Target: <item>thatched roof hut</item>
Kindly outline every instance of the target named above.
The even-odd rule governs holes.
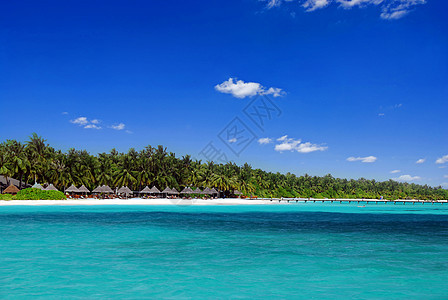
[[[202,194],[206,194],[211,195],[212,193],[210,188],[208,187],[206,187],[202,192]]]
[[[215,190],[215,188],[212,188],[211,191],[212,194],[219,194],[218,191]]]
[[[93,190],[92,193],[101,193],[101,191],[102,187],[100,186],[99,186]]]
[[[11,184],[3,191],[3,194],[11,194],[15,195],[16,194],[20,191],[15,185]]]
[[[101,188],[101,191],[99,192],[106,193],[114,193],[112,189],[107,185],[103,185]]]
[[[41,185],[36,182],[32,187],[33,188],[39,189],[41,190],[45,189],[41,186],[43,185]]]
[[[51,184],[49,186],[44,189],[45,190],[49,191],[50,190],[58,191],[59,190],[55,187],[53,186],[55,185]]]
[[[78,189],[80,193],[90,193],[90,191],[83,185]]]
[[[187,187],[186,187],[179,193],[182,194],[189,194],[193,193],[193,190],[191,188]]]
[[[119,194],[130,194],[134,193],[126,186],[124,186],[120,188],[117,192]]]
[[[242,192],[238,191],[240,190],[235,190],[234,193],[234,195],[242,195]]]
[[[172,189],[171,190],[171,194],[179,194],[179,192],[174,188]]]
[[[154,185],[150,190],[151,193],[161,193]]]
[[[65,190],[65,192],[70,193],[78,193],[79,191],[79,189],[74,186],[73,183],[70,187]]]
[[[151,189],[147,186],[142,190],[141,189],[140,193],[151,193]]]
[[[198,188],[197,188],[192,192],[195,194],[200,194],[203,192]]]
[[[167,187],[161,192],[167,194],[168,194],[172,192],[172,190],[168,187]]]

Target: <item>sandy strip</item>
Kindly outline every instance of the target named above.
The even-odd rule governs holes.
[[[44,205],[252,205],[275,204],[279,204],[279,201],[260,200],[236,199],[211,199],[207,200],[197,199],[186,200],[182,199],[144,199],[140,198],[120,199],[96,199],[91,198],[87,199],[78,199],[56,200],[18,200],[0,201],[0,206],[29,205],[33,206]]]

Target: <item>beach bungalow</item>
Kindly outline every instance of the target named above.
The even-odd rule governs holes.
[[[11,184],[3,191],[3,194],[9,194],[14,195],[18,193],[20,191],[15,185]]]

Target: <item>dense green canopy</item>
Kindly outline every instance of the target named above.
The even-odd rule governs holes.
[[[15,140],[8,140],[0,144],[0,175],[16,178],[30,183],[39,182],[51,183],[61,191],[73,184],[77,186],[83,185],[91,190],[98,186],[108,185],[113,188],[126,186],[135,191],[140,191],[146,186],[155,186],[160,189],[169,186],[181,191],[188,186],[204,188],[214,188],[229,195],[238,190],[247,196],[270,197],[378,198],[382,196],[387,199],[407,198],[430,199],[448,199],[448,190],[437,187],[397,182],[392,180],[381,182],[365,179],[351,180],[335,178],[329,174],[322,177],[305,175],[301,176],[268,172],[258,169],[254,169],[247,163],[240,167],[234,163],[220,164],[192,160],[190,156],[177,157],[162,146],[154,147],[148,146],[138,152],[132,148],[126,153],[121,153],[113,149],[108,153],[93,155],[84,150],[71,149],[64,153],[49,146],[43,138],[33,134],[27,142],[23,144]]]

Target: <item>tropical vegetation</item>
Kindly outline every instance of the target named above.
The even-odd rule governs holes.
[[[140,190],[146,186],[154,186],[163,189],[167,186],[179,190],[186,186],[217,188],[228,196],[238,189],[246,196],[269,197],[357,198],[378,198],[382,196],[387,199],[409,198],[438,200],[448,198],[448,190],[438,187],[399,182],[391,180],[381,182],[362,178],[356,180],[336,178],[329,174],[322,177],[317,176],[274,173],[252,168],[248,163],[239,166],[234,163],[219,164],[209,161],[193,160],[190,155],[179,157],[162,146],[148,146],[138,151],[132,148],[125,154],[113,149],[107,153],[91,154],[84,150],[70,149],[65,152],[55,149],[47,144],[46,140],[34,133],[25,143],[14,140],[7,140],[0,144],[0,175],[11,177],[30,183],[53,183],[59,190],[63,190],[73,184],[77,186],[84,185],[91,190],[100,185],[108,185],[112,187],[128,186],[133,190]]]

